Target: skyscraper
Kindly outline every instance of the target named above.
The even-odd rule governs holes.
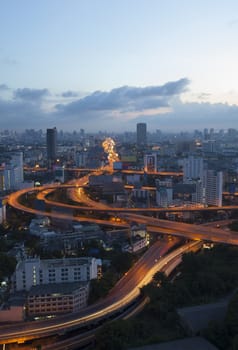
[[[3,175],[3,189],[6,190],[16,190],[21,188],[22,184],[24,181],[23,160],[23,153],[21,152],[16,152],[11,154],[10,153],[11,158],[9,162],[4,166]]]
[[[203,158],[199,157],[190,156],[186,158],[185,158],[183,162],[183,182],[185,183],[189,183],[193,180],[203,179],[203,171],[204,167],[203,162]]]
[[[147,127],[146,123],[138,123],[137,126],[137,146],[145,146],[147,143]]]
[[[204,173],[205,194],[206,198],[206,204],[209,205],[222,206],[222,200],[223,180],[223,173],[220,171],[209,170],[205,170]]]
[[[56,160],[57,152],[57,130],[55,126],[54,128],[48,129],[47,130],[46,140],[47,144],[47,158],[49,166],[51,166],[54,161]]]
[[[15,182],[19,184],[23,182],[24,180],[23,160],[23,153],[21,152],[17,152],[12,154],[11,153],[11,158],[10,162],[11,166],[15,168]]]

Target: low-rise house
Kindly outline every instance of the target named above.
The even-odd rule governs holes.
[[[78,311],[87,305],[88,296],[89,290],[89,282],[82,282],[80,283],[74,282],[70,283],[66,283],[48,284],[37,286],[32,286],[28,294],[27,301],[27,315],[30,317],[36,317],[50,315],[55,315],[69,313]]]

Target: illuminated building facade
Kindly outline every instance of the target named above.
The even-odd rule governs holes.
[[[68,313],[72,312],[76,312],[87,305],[88,296],[89,290],[89,282],[84,282],[78,283],[74,282],[72,283],[50,284],[38,286],[33,286],[30,290],[28,294],[27,301],[27,315],[30,317],[42,316],[47,315],[54,315]]]
[[[144,168],[145,172],[156,172],[157,170],[157,154],[152,154],[148,155],[148,154],[144,156]]]
[[[210,205],[218,206],[222,206],[222,200],[223,180],[223,173],[220,171],[217,172],[213,170],[205,170],[204,173],[205,194],[205,204]]]

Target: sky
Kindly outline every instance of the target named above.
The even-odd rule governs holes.
[[[211,128],[218,130],[238,127],[238,0],[63,0],[0,0],[0,130],[6,129],[21,130],[33,128],[44,129],[55,126],[59,129],[69,131],[84,129],[88,132],[108,131],[113,132],[135,131],[137,122],[146,122],[148,131],[188,131],[196,129]]]

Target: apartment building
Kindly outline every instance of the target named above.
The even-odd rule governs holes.
[[[69,283],[60,283],[48,284],[37,286],[33,286],[30,290],[27,298],[26,309],[28,317],[34,317],[48,315],[55,315],[69,313],[78,311],[87,305],[88,296],[89,290],[89,282],[73,282]]]
[[[42,260],[39,258],[28,258],[19,262],[18,262],[13,278],[14,291],[29,291],[32,286],[57,283],[64,283],[88,281],[98,278],[98,271],[101,271],[101,267],[102,263],[100,259],[88,257],[82,257],[80,258],[47,259]]]

